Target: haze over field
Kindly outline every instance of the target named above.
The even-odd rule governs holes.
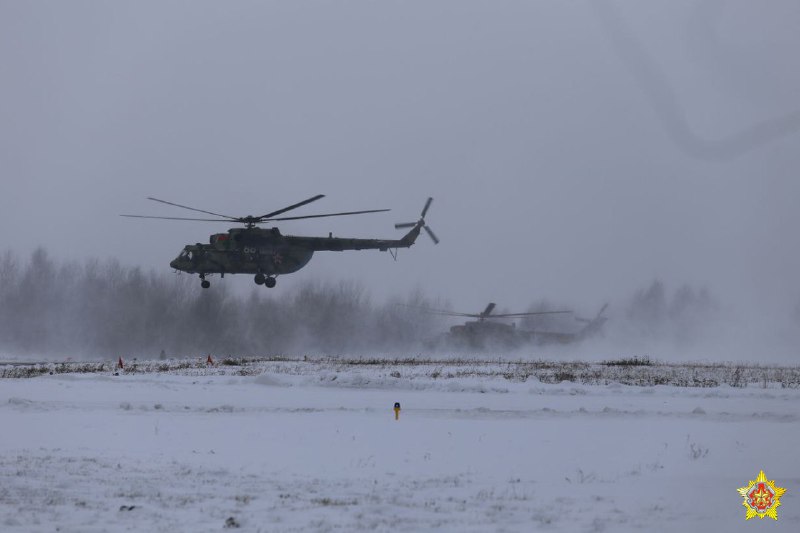
[[[474,356],[513,359],[549,358],[559,360],[644,357],[667,361],[720,360],[754,364],[795,362],[796,330],[775,324],[751,338],[753,327],[737,329],[738,321],[709,291],[688,286],[670,287],[657,280],[631,294],[618,295],[609,304],[582,317],[578,313],[522,317],[517,322],[519,332],[542,332],[533,336],[534,342],[513,347],[490,337],[471,344],[447,342],[441,336],[450,325],[474,319],[444,316],[431,310],[451,308],[450,302],[430,297],[419,289],[376,300],[362,282],[309,282],[280,291],[256,290],[241,296],[222,282],[207,290],[199,289],[193,277],[123,266],[117,261],[62,262],[52,258],[41,248],[26,261],[7,251],[0,258],[0,360],[23,356],[37,359],[138,358],[240,355],[299,354],[370,356],[391,354],[405,358],[418,353],[423,359]],[[549,339],[544,333],[577,333],[598,315],[609,321],[597,331],[566,345],[550,342],[543,345],[536,339]],[[563,303],[541,300],[529,303],[528,311],[565,309]],[[765,340],[766,331],[775,335]]]
[[[391,207],[391,213],[281,224],[286,234],[397,237],[392,223],[415,219],[426,197],[435,197],[428,219],[442,241],[437,247],[424,238],[396,261],[379,252],[318,253],[302,271],[282,278],[268,299],[292,301],[310,283],[354,283],[379,307],[414,294],[474,313],[491,301],[516,312],[545,300],[589,315],[611,301],[607,338],[571,354],[601,350],[732,359],[797,361],[797,333],[800,329],[800,253],[797,242],[800,154],[800,76],[794,55],[800,44],[800,6],[793,1],[547,2],[326,3],[238,2],[25,3],[0,0],[0,141],[2,250],[11,250],[22,268],[40,245],[58,265],[116,258],[124,267],[169,274],[168,263],[186,243],[202,242],[228,225],[122,219],[118,214],[184,215],[144,199],[153,196],[232,215],[262,214],[321,192],[328,197],[297,214]],[[249,275],[217,280],[211,289],[246,301],[255,288]],[[691,312],[683,310],[684,287],[691,291]],[[636,308],[637,295],[651,307]]]

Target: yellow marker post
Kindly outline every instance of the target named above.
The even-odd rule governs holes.
[[[399,420],[399,416],[401,408],[399,401],[398,403],[397,401],[394,405],[395,420]]]

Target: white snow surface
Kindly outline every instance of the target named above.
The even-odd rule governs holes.
[[[387,366],[369,365],[348,369],[313,363],[269,366],[237,376],[237,369],[114,375],[110,372],[53,374],[27,379],[0,379],[0,532],[225,531],[664,531],[798,531],[800,527],[800,409],[800,390],[765,381],[762,385],[705,387],[545,384],[536,379],[513,380],[497,375],[431,375],[407,365],[391,375]],[[763,471],[786,491],[776,522],[768,518],[747,521],[738,489]],[[397,421],[392,408],[396,401],[403,407]]]

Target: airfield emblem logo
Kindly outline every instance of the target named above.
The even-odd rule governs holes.
[[[777,487],[774,480],[769,481],[762,470],[755,480],[751,480],[747,486],[738,489],[739,494],[744,498],[743,504],[746,509],[746,521],[757,516],[761,519],[767,516],[777,521],[777,509],[781,504],[780,499],[787,489]]]

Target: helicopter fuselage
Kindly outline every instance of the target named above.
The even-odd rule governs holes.
[[[335,251],[376,249],[381,251],[412,246],[421,228],[415,227],[401,239],[367,239],[328,237],[285,236],[276,228],[254,228],[232,228],[228,232],[211,235],[208,245],[200,243],[185,246],[179,255],[169,265],[177,270],[203,276],[210,274],[260,274],[264,276],[274,276],[296,272],[305,266],[311,259],[315,251]]]

